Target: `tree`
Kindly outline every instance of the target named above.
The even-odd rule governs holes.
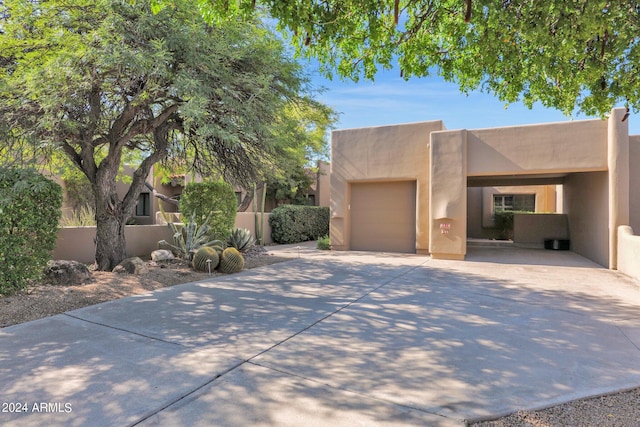
[[[280,115],[276,124],[277,152],[275,157],[276,161],[270,167],[261,177],[261,181],[255,183],[255,188],[260,189],[266,182],[269,195],[277,199],[288,200],[292,198],[301,199],[297,193],[305,193],[312,181],[306,170],[312,169],[318,159],[328,159],[327,134],[337,120],[337,115],[332,109],[316,101],[311,101],[305,104],[293,104],[286,107],[284,114]],[[248,190],[237,211],[244,211],[252,204],[254,192],[250,188],[244,187]]]
[[[180,0],[153,14],[148,1],[88,0],[7,0],[0,5],[0,138],[7,143],[26,143],[39,156],[63,153],[91,184],[95,206],[97,229],[96,264],[100,270],[110,270],[125,257],[124,227],[132,214],[151,167],[158,163],[186,165],[204,176],[214,174],[248,186],[275,162],[279,137],[274,127],[287,107],[312,103],[312,96],[299,64],[288,57],[281,41],[264,28],[235,20],[210,25],[205,22],[194,0]],[[137,157],[139,162],[125,196],[121,199],[116,192],[118,170],[127,156]]]
[[[426,76],[434,72],[459,85],[462,91],[480,88],[507,102],[522,101],[530,107],[537,101],[570,114],[576,109],[587,114],[606,115],[615,104],[625,103],[636,111],[640,108],[640,42],[640,4],[634,1],[584,0],[520,0],[384,0],[372,1],[350,0],[268,0],[261,1],[248,0],[200,0],[201,4],[215,20],[232,16],[250,16],[263,10],[278,20],[278,24],[292,39],[299,54],[320,59],[329,74],[335,67],[341,76],[356,79],[363,76],[373,78],[378,67],[391,68],[396,60],[403,76]]]

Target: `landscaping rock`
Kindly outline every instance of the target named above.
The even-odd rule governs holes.
[[[59,286],[72,286],[87,283],[92,281],[92,276],[87,266],[79,262],[70,260],[53,260],[48,262],[47,266],[44,273],[48,283]]]
[[[156,250],[151,253],[151,259],[156,262],[159,261],[163,261],[176,259],[175,258],[173,254],[170,250],[163,249],[159,249],[161,250]]]
[[[113,273],[128,274],[137,274],[135,275],[145,274],[149,272],[148,268],[144,261],[138,257],[132,257],[124,260],[113,269]]]

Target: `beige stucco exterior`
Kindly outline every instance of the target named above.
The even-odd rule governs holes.
[[[607,120],[591,120],[472,130],[446,130],[441,121],[334,131],[332,135],[331,190],[331,241],[334,249],[347,250],[353,247],[351,228],[351,186],[364,182],[416,181],[415,253],[428,253],[437,258],[464,259],[467,237],[480,237],[491,221],[491,196],[500,192],[518,194],[522,192],[535,194],[535,212],[565,213],[573,250],[603,265],[616,269],[617,257],[617,228],[622,225],[640,226],[640,171],[629,167],[629,163],[640,159],[640,137],[628,136],[628,122],[622,120],[625,109],[614,109]],[[386,249],[383,241],[365,248],[373,250]],[[359,224],[357,248],[363,248],[361,235],[365,234]],[[376,232],[375,215],[372,215],[370,234]],[[366,209],[375,209],[375,203],[368,203]]]
[[[351,250],[351,185],[355,183],[403,181],[416,181],[416,201],[415,250],[419,253],[428,253],[429,249],[429,141],[430,133],[444,129],[442,121],[429,122],[358,129],[341,130],[332,132],[330,186],[331,184],[331,247],[338,250]],[[389,204],[384,200],[379,200],[380,205]],[[377,233],[376,229],[372,228],[371,233]]]

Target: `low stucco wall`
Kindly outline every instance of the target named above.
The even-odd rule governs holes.
[[[629,137],[629,161],[630,165],[629,172],[630,178],[629,187],[630,191],[629,204],[629,214],[630,212],[629,225],[635,230],[640,230],[640,168],[636,166],[640,161],[640,135],[634,135]]]
[[[53,253],[53,259],[60,259],[75,260],[84,263],[94,263],[96,227],[64,227],[59,230],[56,243],[56,247]],[[172,236],[169,228],[165,225],[132,225],[125,228],[126,250],[126,256],[149,256],[151,252],[157,248],[157,242],[163,239],[172,242]]]
[[[513,239],[514,243],[523,246],[536,248],[540,248],[544,247],[544,239],[569,239],[568,219],[567,215],[559,214],[514,214],[514,235]]]
[[[73,260],[88,264],[94,262],[96,227],[63,227],[58,232],[56,246],[53,253],[53,259],[62,259]],[[164,239],[171,243],[173,238],[169,226],[158,224],[154,225],[133,225],[125,227],[126,253],[128,257],[137,256],[148,257],[152,251],[158,248],[157,242]],[[236,227],[249,229],[255,237],[255,228],[254,213],[245,213],[237,214],[235,225]],[[266,245],[272,243],[271,236],[271,228],[269,224],[269,214],[265,213],[264,233]]]
[[[250,230],[255,239],[255,214],[252,212],[239,212],[236,217],[235,227],[240,228],[244,228]],[[273,242],[271,238],[271,227],[269,221],[270,213],[264,213],[264,232],[265,244],[270,244]],[[260,220],[260,213],[258,213],[258,220]]]
[[[640,280],[640,236],[634,235],[633,230],[630,226],[620,226],[617,231],[618,235],[617,247],[618,247],[617,253],[618,257],[617,263],[617,267],[619,271],[627,275]]]

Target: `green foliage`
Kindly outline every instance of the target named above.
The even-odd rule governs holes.
[[[221,180],[196,183],[189,183],[184,190],[180,199],[180,212],[188,216],[195,215],[195,220],[209,226],[210,234],[217,239],[224,239],[227,237],[234,225],[237,212],[237,199],[232,185]]]
[[[217,251],[213,247],[205,246],[200,248],[196,251],[194,255],[192,264],[194,268],[198,271],[211,272],[218,266],[220,257]]]
[[[158,242],[159,247],[164,248],[168,248],[174,252],[177,256],[188,261],[191,260],[196,250],[203,246],[210,246],[214,247],[223,245],[222,241],[211,238],[210,228],[206,223],[199,226],[194,213],[192,214],[188,222],[183,224],[176,224],[171,222],[167,224],[172,232],[174,244],[170,244],[164,240]]]
[[[123,225],[132,214],[153,165],[162,164],[172,171],[196,171],[202,176],[219,176],[248,187],[279,165],[278,156],[295,146],[298,137],[305,141],[306,128],[292,125],[301,122],[288,112],[318,105],[300,65],[291,58],[281,39],[256,22],[243,22],[231,19],[211,26],[204,20],[196,0],[176,0],[162,10],[143,0],[57,0],[41,1],[7,0],[0,3],[0,140],[8,145],[0,147],[0,160],[13,150],[30,158],[67,158],[66,166],[77,169],[90,181],[94,199],[99,237],[96,252],[97,268],[111,270],[124,256],[124,233],[114,233],[113,221]],[[134,162],[137,168],[131,176],[127,193],[119,194],[116,187],[119,171],[125,162]]]
[[[77,211],[89,207],[93,210],[94,202],[93,191],[91,187],[91,184],[86,177],[77,171],[73,171],[73,173],[68,173],[66,177],[63,177],[64,187],[67,205],[74,211]]]
[[[62,190],[59,185],[30,169],[18,169],[1,167],[0,172],[0,294],[8,294],[25,288],[30,282],[39,278],[49,259],[56,242],[58,222],[61,214]]]
[[[330,241],[330,237],[327,235],[318,238],[317,243],[317,249],[324,250],[330,250],[331,248]]]
[[[273,210],[269,219],[272,230],[272,240],[277,243],[296,243],[305,241],[314,240],[329,233],[329,207],[286,205],[282,205]]]
[[[295,44],[298,54],[319,59],[328,75],[336,69],[340,75],[356,80],[363,76],[372,80],[380,67],[388,69],[397,61],[403,78],[427,76],[435,72],[458,85],[465,92],[480,88],[509,103],[520,100],[531,107],[536,101],[570,114],[576,109],[589,114],[606,115],[615,104],[628,102],[636,112],[640,107],[640,91],[636,79],[640,62],[640,47],[638,43],[640,4],[632,1],[612,2],[601,0],[526,0],[518,1],[474,0],[372,1],[350,0],[335,1],[245,0],[230,2],[223,0],[199,0],[206,15],[219,22],[237,16],[247,18],[266,11]],[[159,4],[171,2],[156,0]]]
[[[227,239],[227,245],[236,249],[241,252],[244,252],[254,246],[255,241],[252,236],[250,230],[242,228],[235,228],[230,234]]]
[[[285,173],[275,174],[268,179],[267,192],[267,196],[275,199],[277,203],[281,204],[308,205],[308,191],[314,181],[313,172],[301,166],[294,166]]]
[[[531,212],[523,211],[515,211],[505,210],[503,211],[498,211],[494,212],[493,218],[494,224],[494,228],[498,229],[500,234],[500,239],[508,240],[513,238],[514,222],[514,214],[532,214]]]
[[[226,248],[222,253],[219,265],[218,270],[223,273],[235,273],[241,271],[244,265],[244,258],[238,250],[234,248]]]
[[[73,211],[71,215],[69,216],[66,215],[61,217],[59,226],[63,227],[94,226],[96,225],[95,212],[93,208],[89,205],[85,205]]]

